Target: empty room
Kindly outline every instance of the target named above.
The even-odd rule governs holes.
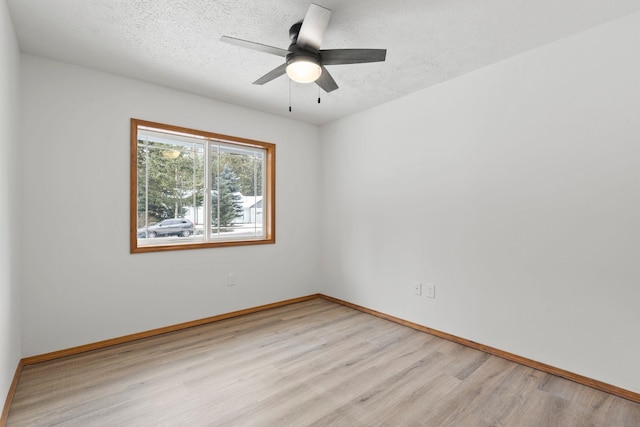
[[[197,0],[0,0],[0,376],[1,426],[604,426],[640,426],[640,55],[640,0],[477,1]]]

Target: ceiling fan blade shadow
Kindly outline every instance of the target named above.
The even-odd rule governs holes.
[[[328,93],[339,88],[337,84],[327,69],[323,66],[321,66],[322,72],[319,78],[315,82],[318,86]]]
[[[258,51],[275,55],[283,57],[286,57],[290,52],[287,50],[255,42],[240,39],[227,36],[222,36],[220,41],[234,45]]]
[[[314,52],[319,50],[330,19],[331,11],[321,6],[311,3],[303,21],[298,35],[296,44],[300,48]]]
[[[286,63],[279,66],[253,82],[253,84],[258,85],[263,85],[286,73],[286,68],[287,64]]]
[[[386,58],[386,49],[330,49],[328,50],[321,50],[320,53],[322,60],[322,64],[326,65],[355,64],[360,63],[383,62]]]

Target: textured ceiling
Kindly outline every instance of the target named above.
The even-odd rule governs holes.
[[[640,0],[314,0],[318,4],[333,10],[322,48],[387,48],[387,61],[382,63],[328,66],[340,88],[329,94],[322,93],[322,104],[317,104],[318,90],[315,84],[291,84],[292,113],[288,112],[290,83],[285,75],[263,86],[252,85],[253,81],[282,63],[282,58],[219,42],[223,34],[287,49],[289,43],[288,28],[304,17],[310,1],[289,0],[6,0],[14,22],[20,47],[23,52],[109,72],[315,124],[324,124],[491,64],[517,54],[640,10]]]

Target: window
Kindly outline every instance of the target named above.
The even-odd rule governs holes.
[[[131,119],[131,135],[130,244],[132,253],[225,246],[275,243],[275,145],[267,143],[134,119]]]

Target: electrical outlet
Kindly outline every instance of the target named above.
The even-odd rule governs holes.
[[[435,285],[433,284],[427,284],[425,287],[425,295],[428,299],[429,298],[435,299]]]
[[[413,287],[413,293],[416,295],[422,295],[422,283],[418,282],[414,282]]]
[[[228,273],[227,276],[227,282],[228,286],[235,286],[236,284],[236,277],[235,273]]]

